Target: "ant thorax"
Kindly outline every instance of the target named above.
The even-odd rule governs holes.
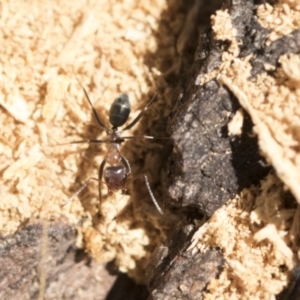
[[[121,190],[125,193],[126,185],[127,171],[125,167],[121,165],[122,163],[122,156],[120,152],[120,144],[124,141],[121,137],[121,132],[114,128],[107,131],[108,137],[109,142],[107,146],[107,152],[105,156],[105,162],[111,166],[104,169],[104,179],[106,184],[108,188],[108,194],[112,194],[113,191]]]
[[[107,147],[107,152],[105,156],[105,161],[111,166],[116,166],[120,164],[121,160],[120,149],[120,145],[116,143],[109,143]]]
[[[117,131],[116,129],[112,129],[107,131],[108,139],[107,152],[105,156],[105,161],[111,166],[116,166],[120,164],[122,159],[120,152],[120,144],[125,140],[122,140],[121,135],[121,131]]]
[[[118,143],[123,142],[122,136],[121,138],[122,131],[118,130],[114,128],[111,129],[106,131],[108,138],[108,139],[110,142],[114,142]]]

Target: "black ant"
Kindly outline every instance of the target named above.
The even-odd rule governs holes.
[[[64,205],[70,202],[89,184],[90,180],[96,180],[99,184],[99,199],[101,207],[102,197],[101,187],[103,174],[104,176],[104,181],[108,189],[108,195],[112,195],[116,191],[121,190],[124,194],[126,191],[126,184],[128,177],[131,173],[130,165],[128,161],[120,152],[120,145],[127,139],[143,138],[148,139],[154,139],[155,137],[146,135],[140,136],[121,136],[123,131],[131,129],[141,118],[155,98],[156,94],[133,121],[120,131],[117,128],[125,124],[129,116],[131,107],[128,95],[124,94],[119,95],[114,101],[111,106],[109,114],[109,121],[113,128],[108,129],[101,120],[94,107],[85,89],[83,88],[86,97],[92,109],[96,121],[98,125],[106,130],[108,137],[104,140],[98,140],[90,139],[71,142],[74,143],[92,143],[96,144],[101,143],[108,143],[108,148],[104,159],[100,165],[98,179],[90,177],[79,190],[75,192],[72,196]],[[153,202],[160,214],[164,214],[156,200],[152,191],[146,174],[141,174],[132,179],[134,180],[140,177],[144,177],[145,183],[151,198]],[[110,166],[104,168],[106,163]],[[163,137],[160,138],[167,139],[169,138]]]

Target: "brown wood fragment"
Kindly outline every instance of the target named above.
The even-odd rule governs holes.
[[[234,96],[227,90],[218,84],[216,80],[212,80],[203,85],[198,85],[197,81],[206,74],[220,65],[222,53],[227,46],[225,42],[216,41],[212,35],[209,29],[203,34],[196,55],[193,75],[182,97],[176,106],[168,126],[168,130],[174,140],[176,152],[174,152],[170,160],[167,180],[168,190],[173,200],[169,200],[173,205],[185,207],[195,207],[201,213],[207,216],[211,216],[213,212],[242,189],[252,184],[257,184],[270,170],[259,153],[256,138],[251,135],[253,125],[248,115],[245,116],[241,137],[232,137],[228,134],[227,125],[240,107]],[[247,50],[241,51],[241,55],[259,52],[263,46],[263,42],[266,31],[254,21],[254,4],[250,1],[233,1],[229,11],[237,38],[242,39]],[[250,48],[248,41],[252,25],[254,28],[255,41]]]
[[[149,282],[149,288],[151,292],[151,296],[150,299],[160,300],[187,299],[202,299],[203,292],[207,284],[221,272],[224,264],[224,260],[221,252],[216,249],[206,249],[203,253],[187,251],[190,241],[190,237],[193,230],[191,226],[188,226],[177,233],[173,238],[168,250],[163,247],[157,251],[157,252],[152,265],[150,265],[148,271],[152,276]]]
[[[66,253],[72,248],[75,241],[75,229],[65,223],[57,223],[48,225],[35,222],[29,224],[13,235],[1,239],[1,253],[0,257],[1,263],[0,287],[0,299],[25,299],[27,298],[34,299],[38,296],[40,285],[33,282],[38,283],[43,276],[43,272],[47,272],[47,278],[55,277],[64,270],[71,267],[72,262]],[[45,246],[47,251],[42,251]],[[75,252],[73,247],[73,257]],[[45,253],[46,257],[42,257]]]

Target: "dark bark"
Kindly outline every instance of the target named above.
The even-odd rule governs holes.
[[[291,280],[289,286],[280,293],[277,297],[278,300],[299,300],[300,298],[300,266],[296,267],[292,275]]]
[[[39,223],[31,223],[13,235],[1,239],[1,246],[0,265],[1,263],[0,283],[1,287],[0,294],[0,299],[36,299],[38,294],[40,285],[38,279],[44,270],[50,278],[56,275],[64,269],[69,268],[72,263],[66,259],[68,250],[71,249],[75,241],[75,229],[65,223],[61,223],[49,224],[48,228],[44,228],[46,233],[43,237],[43,226]],[[43,260],[42,253],[43,241],[47,248],[44,266],[40,265]]]
[[[221,272],[224,264],[224,260],[221,252],[216,249],[208,249],[203,253],[199,253],[194,254],[190,251],[186,251],[190,243],[190,239],[194,231],[192,226],[189,225],[175,235],[172,240],[171,244],[167,247],[161,246],[155,255],[152,263],[148,268],[149,284],[148,288],[152,291],[151,295],[149,299],[164,300],[175,300],[196,299],[201,300],[203,293],[207,284]]]
[[[175,150],[170,158],[165,178],[166,186],[170,196],[169,201],[169,206],[175,206],[187,212],[187,219],[193,219],[191,213],[208,217],[245,187],[256,184],[270,172],[271,167],[267,165],[264,158],[260,155],[256,137],[251,137],[253,124],[249,116],[245,114],[242,135],[238,137],[230,137],[227,132],[227,124],[240,106],[237,100],[225,87],[220,86],[215,79],[201,86],[195,84],[196,79],[220,66],[222,53],[229,46],[229,42],[215,41],[209,26],[201,35],[200,40],[195,56],[192,75],[172,113],[168,125],[168,132],[173,138]],[[152,299],[201,299],[207,285],[212,279],[217,277],[222,269],[224,261],[220,252],[214,249],[209,249],[204,253],[192,254],[186,251],[191,241],[191,235],[187,235],[182,240],[176,235],[172,239],[169,245],[161,248],[156,255],[156,263],[149,268],[149,287]],[[253,53],[252,66],[252,78],[264,71],[264,62],[276,66],[279,56],[286,53],[296,53],[300,51],[300,31],[298,30],[274,42],[269,46],[265,45],[268,30],[261,27],[258,23],[255,16],[255,2],[246,0],[224,2],[224,8],[229,8],[229,13],[234,27],[237,31],[237,38],[241,41],[240,58]],[[294,276],[293,285],[286,293],[284,299],[293,299],[298,292],[297,285],[300,276]]]
[[[223,52],[229,45],[227,41],[223,42],[214,40],[209,27],[201,37],[201,41],[198,47],[193,68],[193,75],[190,79],[189,83],[180,100],[177,104],[168,125],[168,131],[173,138],[176,150],[170,159],[167,181],[168,189],[171,198],[170,203],[178,207],[193,207],[206,216],[210,216],[227,201],[244,188],[253,184],[258,184],[260,180],[266,176],[270,169],[266,164],[264,159],[260,156],[256,138],[250,136],[252,129],[252,123],[248,114],[246,116],[241,137],[229,137],[227,131],[227,124],[240,106],[234,96],[225,88],[219,85],[215,79],[202,86],[196,85],[196,78],[203,76],[217,67],[221,64],[221,56]],[[234,27],[237,32],[237,39],[242,41],[243,48],[240,55],[244,56],[250,53],[258,54],[263,49],[266,32],[255,20],[254,14],[255,10],[254,4],[250,1],[232,1],[229,11]]]
[[[124,294],[128,295],[127,299],[146,299],[148,293],[145,286],[136,285],[133,280],[129,279],[125,274],[121,274],[96,262],[87,256],[87,254],[82,250],[75,249],[75,243],[76,233],[75,228],[62,221],[56,220],[56,222],[48,224],[37,221],[31,223],[25,226],[13,235],[1,238],[0,251],[0,262],[1,266],[0,273],[0,299],[4,300],[45,299],[49,300],[54,299],[88,299],[95,300],[124,299]]]

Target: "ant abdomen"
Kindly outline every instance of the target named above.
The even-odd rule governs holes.
[[[123,190],[126,186],[127,172],[125,168],[121,166],[110,166],[112,167],[107,167],[104,171],[104,179],[106,184],[109,191],[109,193],[114,191]]]
[[[113,127],[116,128],[122,126],[128,119],[130,112],[130,103],[129,98],[127,94],[122,94],[117,98],[116,98],[111,106],[109,114],[109,120]]]

